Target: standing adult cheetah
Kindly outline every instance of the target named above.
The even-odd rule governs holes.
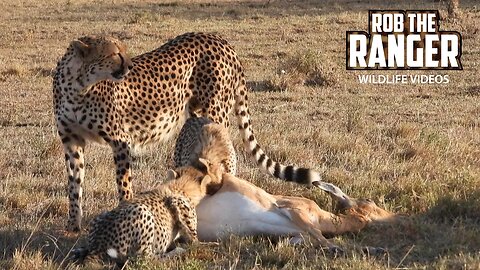
[[[130,155],[131,147],[157,141],[163,141],[171,137],[190,115],[204,116],[228,128],[228,114],[234,109],[246,150],[251,153],[259,166],[275,177],[304,184],[320,183],[321,178],[319,174],[307,169],[281,165],[268,158],[255,139],[250,120],[243,68],[233,48],[222,38],[213,34],[197,33],[186,33],[175,38],[157,49],[130,59],[126,54],[125,45],[113,38],[88,36],[72,41],[65,54],[58,63],[53,82],[54,108],[58,132],[64,146],[68,177],[69,217],[67,228],[70,231],[79,231],[82,217],[82,185],[84,178],[84,156],[83,151],[87,140],[108,143],[113,150],[119,196],[121,200],[132,198]]]

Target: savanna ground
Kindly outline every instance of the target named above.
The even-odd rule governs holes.
[[[364,72],[345,71],[345,30],[367,30],[367,9],[438,9],[445,16],[446,3],[435,1],[389,1],[222,1],[180,1],[156,3],[152,1],[2,1],[0,27],[0,269],[41,269],[84,268],[69,263],[66,258],[70,249],[85,240],[65,237],[63,233],[68,207],[65,189],[66,181],[62,149],[54,127],[51,90],[52,70],[71,40],[82,35],[103,33],[116,35],[128,44],[131,56],[157,47],[179,34],[190,31],[218,32],[234,45],[244,64],[251,91],[251,112],[258,139],[271,157],[283,162],[301,165],[324,171],[325,179],[339,186],[350,196],[372,198],[380,205],[392,211],[410,215],[410,221],[404,224],[368,228],[360,233],[343,235],[333,240],[347,251],[344,257],[335,258],[309,246],[294,247],[286,245],[285,240],[234,237],[215,248],[193,247],[186,255],[164,262],[139,261],[126,265],[131,269],[165,268],[194,269],[227,268],[252,269],[367,269],[400,268],[480,269],[480,85],[479,81],[480,43],[480,11],[475,1],[461,1],[461,19],[441,22],[442,30],[459,30],[463,36],[463,71],[433,72],[396,72],[403,74],[448,74],[451,83],[442,85],[359,85],[356,75]],[[90,144],[86,150],[85,214],[84,227],[93,216],[116,205],[113,159],[109,147]],[[332,209],[330,198],[320,191],[276,181],[259,171],[244,153],[234,124],[232,130],[239,157],[240,175],[273,193],[301,195],[312,199],[327,209]],[[146,190],[162,180],[171,164],[173,141],[147,150],[137,156],[134,166],[134,190]],[[381,246],[389,251],[385,256],[370,258],[363,255],[360,249],[365,246]],[[84,266],[88,268],[102,267],[99,263]]]

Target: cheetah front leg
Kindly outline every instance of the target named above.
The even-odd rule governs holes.
[[[133,197],[131,180],[131,153],[130,144],[125,141],[121,141],[117,140],[112,142],[111,145],[113,151],[115,166],[116,164],[116,181],[118,189],[119,197],[120,201],[127,200],[131,199]]]
[[[85,140],[79,138],[75,138],[64,136],[62,140],[64,148],[67,171],[68,179],[68,191],[67,189],[69,200],[69,216],[67,226],[67,231],[72,232],[79,232],[81,228],[81,222],[83,213],[82,206],[82,184],[84,180],[84,152]]]
[[[196,214],[195,209],[188,205],[179,205],[178,207],[180,212],[179,217],[180,229],[179,233],[185,240],[187,244],[190,244],[198,242],[197,223],[197,218]]]
[[[179,236],[183,236],[188,244],[198,241],[197,224],[197,217],[196,213],[195,208],[191,206],[190,202],[184,198],[172,197],[167,199],[166,204],[174,216],[177,220],[178,232]]]
[[[187,244],[190,244],[194,242],[198,242],[197,229],[197,218],[195,210],[185,198],[168,197],[165,202],[173,217],[176,221],[175,227],[179,228],[175,235],[169,235],[168,239],[174,241],[178,237],[182,236]],[[165,235],[164,230],[161,230],[161,224],[156,224],[158,236],[154,256],[156,259],[161,260],[177,256],[187,251],[181,247],[176,247],[172,250],[165,253],[168,246],[173,244],[165,242],[167,236]],[[147,230],[151,232],[155,230]]]

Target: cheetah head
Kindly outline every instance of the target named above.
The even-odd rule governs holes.
[[[191,162],[189,166],[185,166],[174,170],[168,170],[167,179],[170,180],[169,186],[174,189],[182,191],[186,196],[190,198],[195,206],[208,194],[212,185],[217,185],[221,183],[220,179],[222,174],[221,168],[211,163],[207,160],[200,158],[197,161]]]
[[[126,46],[120,41],[114,38],[108,37],[87,36],[71,42],[71,47],[73,47],[74,57],[79,60],[82,66],[82,73],[87,77],[83,79],[92,84],[104,80],[109,80],[117,82],[122,81],[132,68],[133,66],[131,59],[126,55]]]

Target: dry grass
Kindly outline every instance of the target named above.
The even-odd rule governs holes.
[[[275,74],[267,81],[263,90],[268,91],[292,91],[301,86],[317,87],[334,85],[337,81],[332,71],[333,67],[324,67],[323,65],[328,64],[328,62],[323,60],[319,51],[305,49],[301,52],[298,52],[294,55],[279,54],[277,68]]]
[[[459,30],[463,35],[463,71],[441,72],[450,76],[451,83],[447,85],[359,85],[355,76],[369,71],[346,71],[344,65],[344,34],[346,30],[367,30],[367,9],[447,9],[445,2],[427,1],[417,4],[413,1],[256,1],[180,1],[160,3],[141,1],[27,1],[3,3],[0,25],[0,126],[0,239],[0,269],[75,269],[84,267],[72,265],[65,258],[78,239],[65,237],[62,232],[67,213],[66,180],[62,150],[56,135],[52,117],[51,72],[71,39],[93,33],[111,33],[125,40],[133,55],[155,48],[174,36],[189,31],[218,32],[234,45],[246,68],[249,85],[254,88],[250,96],[253,122],[259,141],[270,155],[278,160],[323,170],[326,179],[338,185],[352,196],[373,198],[388,209],[411,215],[411,223],[395,226],[372,227],[360,233],[337,237],[334,241],[346,249],[346,256],[335,259],[312,247],[292,247],[274,239],[233,237],[216,248],[192,248],[186,256],[163,262],[153,262],[140,259],[130,264],[130,269],[209,269],[213,268],[300,269],[380,269],[391,268],[480,269],[480,174],[479,85],[480,40],[478,33],[480,15],[473,0],[462,1],[459,9],[462,15],[458,20],[442,22],[441,27],[446,30]],[[86,149],[85,224],[98,213],[114,206],[116,201],[113,161],[109,147],[91,145]],[[135,190],[148,189],[165,176],[166,169],[171,166],[172,142],[139,154],[134,165]],[[276,182],[256,169],[245,154],[240,154],[240,175],[275,193],[301,195],[313,199],[330,210],[330,198],[317,190],[308,190],[291,184]],[[377,258],[365,257],[360,250],[364,246],[380,246],[388,249],[388,256]],[[232,128],[237,152],[244,153],[236,130]],[[102,269],[101,264],[84,266],[90,269]],[[425,74],[419,71],[407,74]]]
[[[459,4],[460,6],[460,0],[448,0],[447,3],[447,13],[449,18],[454,19],[458,18],[460,15]]]

